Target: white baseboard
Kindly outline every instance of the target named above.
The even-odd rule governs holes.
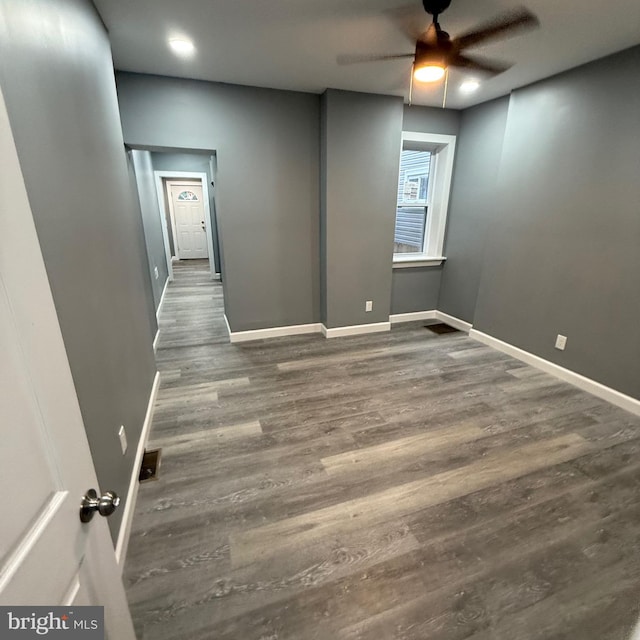
[[[152,388],[149,399],[141,434],[139,439],[133,468],[131,476],[127,495],[124,507],[123,517],[118,536],[115,553],[117,562],[121,570],[123,569],[129,540],[139,485],[138,479],[144,451],[148,440],[153,414],[153,410],[160,383],[160,373],[156,372]]]
[[[331,328],[321,325],[321,331],[326,338],[331,338],[340,337],[386,331],[390,330],[391,326],[391,322],[380,322],[367,324],[346,326]]]
[[[165,282],[158,307],[156,311],[156,317],[158,321],[160,314],[169,282],[169,278],[167,278]]]
[[[428,311],[411,312],[396,314],[390,314],[389,319],[391,325],[404,322],[437,319],[437,310],[426,310]]]
[[[472,328],[472,324],[450,315],[440,311],[436,311],[435,314],[436,319],[468,334]]]
[[[160,330],[159,328],[156,332],[153,342],[153,348],[154,352],[156,351],[158,342],[159,340]]]
[[[559,378],[589,393],[624,409],[636,415],[640,415],[640,400],[634,398],[577,373],[563,367],[475,329],[471,329],[469,336],[474,339]]]
[[[271,338],[316,333],[321,332],[321,323],[310,323],[312,324],[294,325],[261,329],[236,332],[229,331],[230,343],[236,343]]]

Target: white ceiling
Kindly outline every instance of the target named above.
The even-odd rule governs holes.
[[[420,0],[280,0],[94,0],[110,34],[116,68],[121,70],[320,93],[327,87],[408,97],[410,59],[343,66],[336,65],[337,54],[376,54],[413,52],[413,42],[402,32],[400,16],[415,16],[414,23],[426,29],[431,18],[424,11]],[[541,29],[468,52],[515,63],[510,70],[491,79],[484,79],[479,90],[469,96],[457,91],[464,74],[455,70],[450,73],[447,106],[460,109],[506,94],[510,90],[640,43],[640,0],[522,0],[540,19]],[[441,26],[453,36],[521,3],[510,0],[453,0],[450,8],[440,17]],[[414,104],[442,106],[443,84],[414,86]],[[180,59],[168,49],[167,39],[184,35],[193,41],[198,52],[189,60]]]

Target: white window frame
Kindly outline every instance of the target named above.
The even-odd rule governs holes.
[[[425,242],[422,253],[394,254],[393,259],[393,267],[397,268],[421,266],[433,266],[440,265],[447,258],[443,256],[444,241],[456,142],[456,135],[451,135],[404,131],[402,135],[402,149],[431,151],[431,160],[427,201],[427,221],[425,229]]]

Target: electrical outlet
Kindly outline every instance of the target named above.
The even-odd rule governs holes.
[[[373,301],[369,300],[365,302],[365,311],[367,312],[371,312],[373,308]]]
[[[555,348],[560,350],[564,350],[566,346],[567,338],[567,337],[560,334],[558,334],[557,337],[555,344]]]
[[[155,268],[154,266],[154,270],[155,278],[158,279],[159,279],[159,273],[157,265]]]
[[[122,452],[124,456],[127,450],[127,440],[126,433],[124,425],[121,425],[119,430],[118,432],[118,436],[120,441]]]

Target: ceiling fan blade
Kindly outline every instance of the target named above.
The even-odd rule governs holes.
[[[533,28],[538,27],[540,23],[537,17],[526,8],[522,7],[503,14],[473,30],[463,34],[454,39],[454,45],[459,51],[485,43],[487,41],[511,37],[520,31]]]
[[[421,7],[415,2],[383,10],[383,12],[398,29],[407,36],[410,41],[414,43],[424,35],[427,25],[426,17]]]
[[[415,53],[409,53],[405,54],[394,54],[386,55],[364,54],[343,54],[337,56],[337,63],[340,65],[346,65],[370,62],[383,61],[389,60],[414,58]]]
[[[449,65],[479,71],[493,75],[499,74],[507,70],[513,66],[513,64],[496,61],[484,59],[477,59],[458,54],[449,60]]]

